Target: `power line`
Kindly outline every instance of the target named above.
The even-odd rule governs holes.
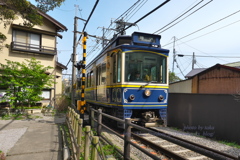
[[[138,3],[142,0],[139,0],[136,2],[122,14],[115,20],[115,22],[120,19],[121,19],[121,17],[125,14],[126,16],[128,12],[129,13],[132,9],[133,8],[135,8],[133,7],[137,5],[137,3]]]
[[[187,41],[184,42],[188,42],[199,38],[207,35],[214,32],[227,27],[234,24],[238,22],[240,22],[240,20],[234,22],[219,28],[207,33],[200,36],[194,38]],[[180,43],[179,45],[181,45]]]
[[[212,0],[208,2],[194,11],[182,19],[170,26],[164,30],[158,33],[159,34],[160,34],[169,29],[176,25],[187,18],[201,9],[206,6],[211,2],[214,0]]]
[[[169,23],[158,30],[154,32],[154,34],[160,31],[166,27],[174,22],[183,16],[196,7],[201,3],[203,2],[203,0],[201,1],[195,5],[185,12],[179,16]],[[169,28],[166,29],[168,29],[174,25],[170,26]],[[176,24],[175,22],[174,26]],[[159,32],[158,34],[160,34]]]
[[[221,21],[230,17],[230,16],[234,16],[233,15],[238,13],[239,11],[240,13],[240,10],[237,11],[223,18],[219,19],[219,20],[212,23],[206,26],[191,33],[178,39],[179,40],[183,39],[198,32],[211,26]],[[171,43],[169,43],[163,46],[163,47],[173,43],[172,41]]]
[[[146,2],[142,1],[142,5],[140,2],[139,6],[138,6],[132,11],[132,13],[135,9],[136,11],[131,15],[132,16],[125,21],[129,21],[141,8],[145,5],[148,0],[146,0],[144,1]],[[140,5],[141,5],[141,6],[140,7]],[[136,9],[137,9],[138,10],[136,10]],[[130,16],[130,15],[129,14],[129,16]],[[126,18],[127,18],[127,17],[126,16]]]
[[[83,28],[82,33],[86,30],[85,29],[93,13],[94,12],[99,1],[100,0],[97,0],[95,3],[95,4],[86,22]],[[78,44],[82,36],[82,34],[80,36],[77,44]]]
[[[122,31],[124,31],[133,26],[133,24],[136,24],[151,14],[163,6],[171,0],[167,0],[165,1],[161,4],[155,8],[153,10],[149,12],[145,15],[139,19],[131,25],[130,25],[126,28]]]

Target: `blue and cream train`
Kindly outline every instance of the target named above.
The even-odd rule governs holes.
[[[150,126],[161,123],[166,119],[166,115],[168,98],[168,58],[169,50],[163,49],[161,48],[160,41],[161,36],[158,35],[135,32],[130,36],[122,35],[117,37],[92,61],[86,66],[85,97],[87,107],[101,108],[104,112],[116,117],[123,119],[127,118],[131,118],[133,122],[143,124],[146,126]],[[80,91],[77,90],[78,96],[80,96]],[[121,129],[122,125],[118,124]]]

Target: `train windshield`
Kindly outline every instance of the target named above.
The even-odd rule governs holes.
[[[165,56],[148,52],[126,52],[125,55],[125,81],[128,82],[150,82],[163,83],[167,83],[167,70],[166,68],[167,64],[167,59]]]

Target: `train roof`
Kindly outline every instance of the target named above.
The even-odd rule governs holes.
[[[168,56],[169,50],[165,49],[162,49],[160,43],[161,36],[159,35],[145,33],[139,32],[135,32],[131,35],[120,35],[113,38],[111,40],[108,45],[104,48],[102,50],[87,66],[90,65],[104,54],[106,53],[104,52],[108,52],[117,48],[124,48],[133,50],[134,49],[148,50],[155,51],[159,51],[159,49],[167,56]],[[145,39],[143,37],[139,40],[141,38],[136,38],[139,36],[145,37]],[[148,40],[151,38],[151,41]]]

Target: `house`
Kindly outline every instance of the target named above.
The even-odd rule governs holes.
[[[50,102],[52,106],[56,104],[54,100],[58,98],[62,93],[62,70],[67,68],[63,65],[57,61],[57,37],[62,38],[62,35],[59,34],[59,32],[67,31],[67,28],[62,24],[50,16],[42,12],[38,11],[38,12],[43,18],[43,25],[37,25],[32,28],[28,28],[23,25],[23,20],[20,16],[9,25],[5,28],[3,23],[0,23],[0,29],[3,34],[8,38],[4,41],[1,41],[0,44],[1,49],[0,52],[0,63],[6,64],[5,58],[11,61],[16,61],[21,62],[27,59],[36,58],[36,60],[40,61],[43,66],[50,66],[54,68],[48,71],[49,74],[53,74],[55,76],[55,80],[56,84],[50,89],[44,90],[42,95],[45,99],[42,101],[43,105],[48,105]],[[4,92],[4,88],[0,89],[1,92]]]
[[[187,76],[188,79],[174,83],[170,84],[170,87],[169,92],[172,93],[191,93],[212,94],[236,94],[240,92],[240,69],[239,67],[235,67],[236,65],[233,67],[225,65],[217,64],[207,69],[203,69],[199,72],[197,71],[191,71]]]

